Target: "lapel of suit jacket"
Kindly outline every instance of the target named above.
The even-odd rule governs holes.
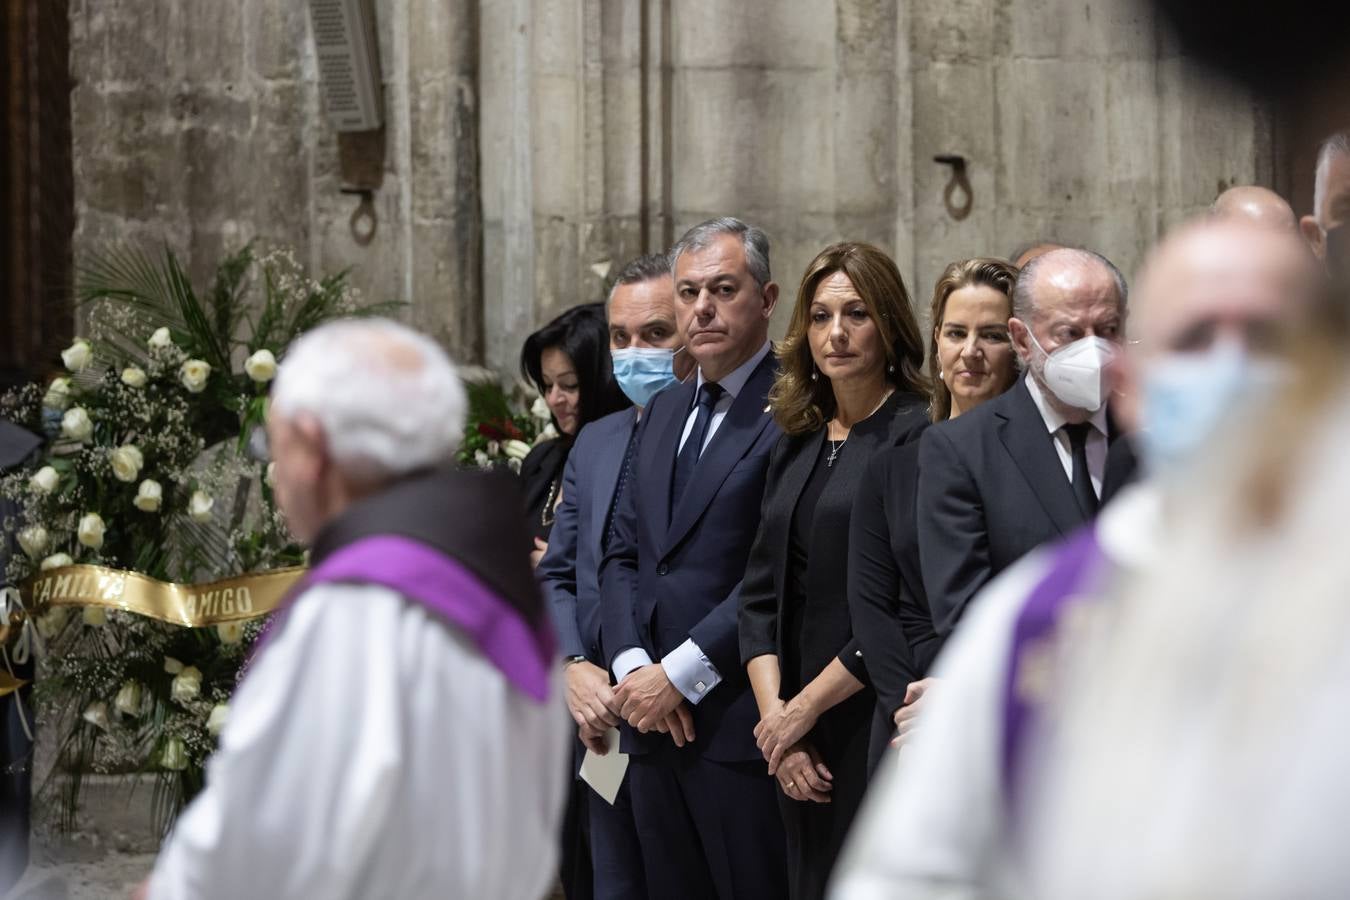
[[[596,475],[591,481],[590,527],[586,536],[599,555],[606,521],[613,501],[633,422],[635,410],[626,415],[618,417],[609,423],[611,430],[600,436],[600,446],[596,448],[593,471]]]
[[[1046,429],[1043,419],[1023,380],[1019,379],[1011,392],[1006,406],[998,411],[1000,440],[1050,518],[1060,532],[1066,534],[1078,527],[1084,520],[1060,461],[1053,437]]]
[[[694,475],[673,512],[663,551],[667,552],[684,538],[711,502],[731,469],[739,462],[772,418],[766,407],[768,392],[776,372],[776,361],[771,351],[758,366],[734,401],[700,458],[694,471]],[[671,469],[662,471],[673,471],[675,453],[671,452]],[[677,431],[673,443],[678,445],[679,435]]]
[[[670,498],[673,469],[683,428],[693,403],[696,380],[691,378],[689,382],[677,385],[662,392],[660,410],[646,409],[646,415],[652,416],[645,429],[639,454],[643,457],[643,494],[654,503],[650,516],[644,516],[647,526],[658,536],[664,534],[670,521]]]

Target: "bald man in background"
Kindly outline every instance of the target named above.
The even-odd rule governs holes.
[[[1252,185],[1233,186],[1220,194],[1211,207],[1212,214],[1218,217],[1242,219],[1258,227],[1284,231],[1296,231],[1299,227],[1299,221],[1290,205],[1278,194],[1268,188]]]

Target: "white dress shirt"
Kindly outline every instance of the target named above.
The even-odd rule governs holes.
[[[460,633],[386,588],[363,585],[319,585],[303,594],[236,692],[219,749],[209,762],[207,787],[181,815],[156,864],[150,887],[151,900],[420,898],[475,897],[538,900],[554,881],[558,850],[557,829],[569,771],[563,763],[572,723],[562,706],[556,670],[549,702],[541,705],[518,691]]]
[[[1067,478],[1072,481],[1073,462],[1071,440],[1062,427],[1070,423],[1051,404],[1036,380],[1029,372],[1025,377],[1027,388],[1045,423],[1047,430],[1053,437],[1056,449]],[[1087,422],[1093,427],[1087,432],[1086,453],[1091,481],[1097,497],[1101,499],[1108,448],[1108,422],[1106,409],[1105,404],[1094,413]]]
[[[841,859],[829,892],[830,900],[879,900],[900,897],[930,900],[1006,896],[989,888],[999,861],[1005,821],[1002,764],[1004,694],[1015,625],[1028,597],[1047,572],[1050,554],[1040,549],[1024,557],[989,583],[979,594],[938,659],[932,674],[939,680],[930,690],[912,742],[882,762]],[[1127,571],[1138,571],[1156,556],[1161,515],[1157,491],[1146,483],[1124,488],[1096,519],[1100,546],[1109,561]]]
[[[661,663],[669,680],[691,704],[696,704],[722,681],[722,677],[714,665],[692,639],[688,639],[663,657]],[[771,345],[767,342],[751,358],[718,382],[724,392],[714,406],[702,450],[706,450],[734,402],[755,370],[770,351]],[[613,670],[616,680],[621,680],[630,672],[653,661],[643,648],[630,648],[617,655],[613,664]],[[688,413],[677,454],[689,438],[697,418],[697,402]],[[695,398],[705,381],[700,368],[697,376]]]

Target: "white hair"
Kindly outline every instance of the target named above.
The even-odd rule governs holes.
[[[365,480],[388,478],[450,462],[461,441],[467,412],[467,395],[455,367],[443,350],[431,339],[390,319],[346,319],[319,326],[294,342],[286,352],[271,390],[271,410],[286,420],[303,413],[314,417],[322,428],[332,457],[346,475]]]
[[[1326,197],[1328,172],[1333,157],[1337,155],[1350,156],[1350,131],[1341,131],[1327,138],[1322,144],[1319,149],[1315,173],[1313,215],[1318,224],[1325,226],[1323,219],[1323,203]]]

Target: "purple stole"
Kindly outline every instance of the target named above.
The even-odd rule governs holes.
[[[1002,770],[1003,782],[1010,809],[1014,810],[1019,778],[1024,762],[1023,756],[1029,738],[1035,730],[1043,698],[1031,696],[1027,688],[1029,667],[1038,654],[1037,662],[1048,662],[1047,652],[1052,646],[1065,611],[1079,603],[1097,598],[1094,588],[1106,560],[1097,537],[1096,528],[1089,526],[1056,549],[1049,570],[1027,598],[1015,624],[1003,699]]]
[[[291,603],[309,589],[322,584],[369,584],[390,589],[465,635],[516,689],[540,703],[547,700],[556,642],[544,616],[533,626],[523,614],[453,558],[417,540],[394,534],[363,537],[334,551],[303,578],[292,591],[269,628],[256,645],[255,654],[260,653],[268,637],[284,628],[286,612]]]

